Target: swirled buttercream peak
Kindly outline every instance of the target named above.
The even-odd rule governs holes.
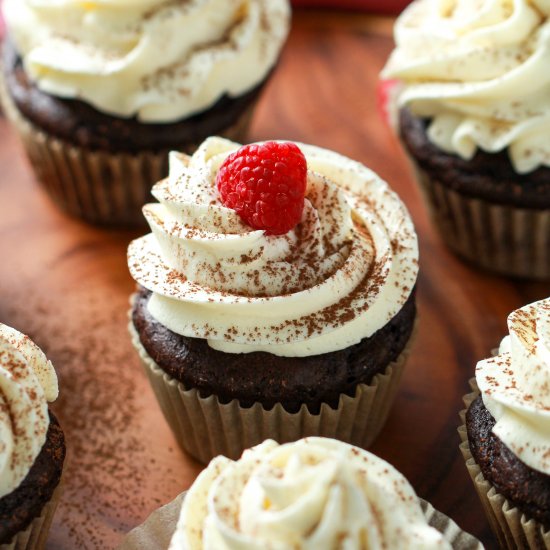
[[[56,399],[58,393],[57,378],[53,367],[42,352],[28,337],[5,325],[0,324],[0,497],[8,494],[18,487],[28,473],[44,444],[49,424],[49,420],[47,403]]]
[[[521,460],[532,468],[550,475],[550,298],[528,305],[513,312],[508,319],[509,336],[504,339],[496,356],[478,363],[476,370],[476,378],[485,405],[497,422],[492,430],[512,451]]]
[[[417,0],[400,16],[395,26],[396,47],[382,73],[385,78],[395,78],[403,82],[399,105],[408,107],[415,115],[429,119],[428,138],[441,150],[471,160],[478,148],[491,153],[507,150],[517,173],[527,173],[540,166],[550,166],[549,124],[550,118],[550,77],[546,68],[550,62],[550,5],[547,1],[525,0]]]
[[[366,451],[335,440],[312,437],[283,445],[269,440],[247,451],[235,462],[223,457],[217,457],[197,479],[186,496],[169,550],[262,550],[266,548],[312,550],[319,549],[375,550],[388,549],[449,549],[450,545],[441,534],[427,524],[414,491],[405,478],[388,463]]]
[[[228,154],[238,148],[238,144],[219,138],[210,138],[190,157],[177,153],[171,155],[169,177],[155,186],[152,192],[159,202],[144,206],[144,213],[152,229],[151,234],[133,242],[129,249],[129,268],[134,279],[153,293],[148,306],[153,317],[176,333],[206,339],[212,347],[230,352],[267,351],[280,355],[313,355],[342,348],[355,343],[379,329],[399,311],[413,289],[417,273],[417,241],[412,223],[403,204],[384,182],[364,166],[329,151],[298,143],[308,162],[307,190],[303,216],[296,228],[283,235],[273,236],[246,226],[235,212],[219,203],[215,185],[217,171]]]
[[[177,121],[209,108],[225,95],[236,98],[261,83],[274,65],[288,33],[290,10],[288,0],[184,0],[177,2],[170,0],[111,0],[89,1],[65,0],[4,0],[4,10],[10,34],[14,40],[27,72],[41,90],[60,97],[83,100],[103,112],[122,117],[137,117],[141,122],[160,123]]]

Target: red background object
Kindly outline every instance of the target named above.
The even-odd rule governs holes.
[[[2,38],[4,33],[5,27],[2,9],[2,0],[0,0],[0,39]]]
[[[370,11],[381,13],[392,14],[398,13],[404,9],[410,2],[410,0],[292,0],[292,4],[296,7],[302,7],[333,8],[353,10]]]

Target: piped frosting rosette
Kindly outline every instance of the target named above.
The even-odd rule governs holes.
[[[513,312],[508,319],[509,335],[503,340],[497,356],[477,363],[476,378],[485,405],[497,422],[492,430],[518,458],[530,467],[550,476],[550,298],[526,306]]]
[[[312,437],[284,445],[269,440],[245,452],[238,462],[217,456],[197,479],[186,496],[170,550],[200,550],[204,549],[249,550],[270,548],[280,550],[299,548],[305,550],[340,548],[351,550],[376,550],[384,548],[417,549],[451,548],[439,532],[428,525],[413,489],[404,477],[388,463],[366,451],[336,440]]]
[[[121,117],[136,117],[143,122],[170,122],[190,116],[211,106],[225,94],[232,97],[241,95],[263,81],[276,61],[289,29],[290,11],[288,0],[198,0],[175,2],[168,0],[104,0],[90,1],[68,0],[4,0],[4,11],[10,32],[23,59],[25,69],[41,90],[57,96],[84,100],[101,111]]]
[[[0,497],[7,495],[17,488],[26,476],[45,443],[49,425],[48,402],[54,401],[58,394],[57,378],[53,367],[44,354],[28,337],[5,325],[0,324]]]
[[[507,149],[517,173],[527,173],[542,165],[550,167],[550,74],[547,68],[550,63],[550,2],[542,0],[417,0],[398,18],[395,28],[396,47],[382,74],[386,78],[399,79],[403,85],[398,104],[410,108],[415,115],[432,119],[427,132],[429,139],[443,151],[457,154],[466,159],[472,158],[478,148],[492,153]]]
[[[153,232],[131,243],[128,254],[130,272],[136,281],[153,292],[148,307],[154,318],[174,332],[186,336],[207,339],[211,347],[228,352],[265,351],[283,356],[307,356],[343,349],[371,335],[396,315],[410,295],[415,284],[418,270],[418,249],[413,224],[404,205],[388,185],[363,165],[332,152],[308,145],[298,144],[307,159],[308,166],[306,200],[301,222],[285,235],[273,236],[246,226],[234,211],[223,206],[219,200],[215,184],[216,173],[227,155],[238,148],[238,144],[219,138],[208,138],[191,158],[175,152],[170,156],[170,177],[154,186],[153,193],[160,203],[146,205],[143,210]]]

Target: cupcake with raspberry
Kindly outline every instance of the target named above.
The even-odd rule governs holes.
[[[199,476],[184,497],[183,506],[179,499],[162,509],[129,535],[120,550],[166,547],[165,536],[171,536],[169,550],[201,550],[208,548],[288,549],[292,548],[418,550],[482,550],[482,546],[475,538],[461,530],[449,519],[418,498],[408,481],[390,464],[367,451],[333,439],[312,437],[281,445],[269,440],[247,451],[236,461],[217,456]]]
[[[48,403],[54,401],[58,394],[57,378],[52,365],[41,351],[28,337],[5,325],[0,324],[0,547],[4,550],[38,550],[44,547],[59,497],[59,488],[65,454],[64,436],[57,420],[48,409]]]
[[[502,548],[515,549],[531,549],[550,548],[550,298],[529,305],[513,312],[508,319],[509,335],[502,341],[497,356],[478,362],[473,393],[464,398],[468,408],[462,414],[465,423],[460,430],[463,441],[461,448],[470,474],[488,517]]]
[[[396,47],[382,73],[382,77],[399,80],[399,133],[405,150],[410,157],[436,226],[447,245],[459,255],[476,265],[501,274],[539,279],[550,279],[550,107],[547,100],[550,80],[546,69],[550,28],[550,6],[546,3],[533,0],[476,2],[462,1],[417,0],[398,18],[395,28]]]
[[[415,323],[415,286],[418,269],[417,239],[409,214],[397,195],[370,169],[341,155],[309,145],[280,142],[268,142],[243,146],[218,137],[207,139],[191,157],[175,152],[170,158],[170,175],[152,189],[159,202],[143,208],[152,233],[131,243],[128,254],[130,272],[140,288],[133,300],[130,330],[161,407],[181,446],[204,463],[220,453],[235,459],[244,449],[269,438],[285,443],[311,434],[332,437],[367,447],[381,430],[396,392]]]
[[[8,32],[4,49],[3,92],[6,111],[19,133],[38,178],[56,203],[69,213],[94,223],[128,225],[142,222],[141,207],[149,200],[151,185],[167,175],[167,152],[174,149],[191,153],[207,136],[218,134],[243,140],[256,101],[275,65],[289,28],[290,9],[287,0],[205,0],[198,2],[175,2],[168,0],[81,2],[73,0],[53,3],[39,3],[28,0],[4,0],[4,10]]]

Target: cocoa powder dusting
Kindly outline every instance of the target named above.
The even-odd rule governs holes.
[[[133,285],[126,277],[107,275],[114,272],[111,266],[101,282],[91,280],[88,285],[73,281],[63,287],[45,277],[42,281],[32,281],[19,273],[9,283],[4,276],[2,281],[13,291],[0,302],[0,320],[26,333],[42,348],[54,365],[59,379],[60,395],[52,407],[66,435],[67,453],[64,469],[64,492],[50,532],[47,549],[73,549],[96,550],[115,547],[125,533],[145,519],[149,513],[188,487],[200,469],[177,448],[142,371],[126,330],[129,293]],[[124,266],[124,254],[121,246],[119,274]]]

